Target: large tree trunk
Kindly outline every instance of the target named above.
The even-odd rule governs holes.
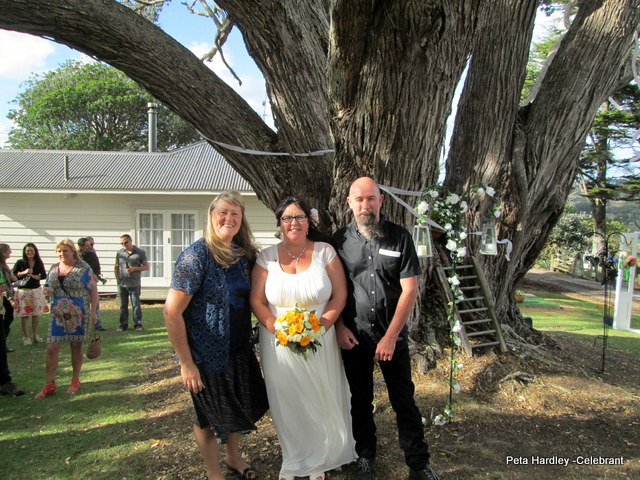
[[[512,293],[541,250],[564,205],[576,173],[580,151],[596,110],[617,83],[640,20],[640,0],[584,0],[545,76],[534,102],[523,107],[518,105],[537,4],[537,0],[405,0],[312,0],[289,2],[270,0],[219,0],[241,30],[250,53],[264,73],[278,131],[274,133],[249,106],[187,50],[150,23],[111,0],[0,0],[0,27],[31,33],[64,43],[119,68],[209,138],[257,150],[294,153],[335,147],[335,156],[307,157],[255,156],[220,150],[271,209],[287,193],[305,193],[318,208],[328,230],[350,220],[344,200],[351,181],[361,175],[372,175],[380,184],[416,191],[436,181],[445,128],[455,90],[467,62],[469,66],[447,163],[446,185],[461,192],[478,183],[493,185],[504,202],[505,214],[499,223],[499,235],[514,242],[511,262],[502,256],[485,258],[483,264],[495,296],[499,319],[520,326]],[[419,327],[444,316],[437,285],[429,275],[433,261],[427,267]],[[387,197],[384,213],[409,227],[414,220],[408,212]],[[479,227],[486,214],[486,204],[473,204],[468,217],[471,228]]]

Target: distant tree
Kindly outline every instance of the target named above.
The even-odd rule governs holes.
[[[622,157],[636,141],[633,136],[640,127],[640,91],[630,75],[622,75],[620,85],[611,96],[604,101],[595,117],[580,158],[577,182],[580,192],[590,202],[593,231],[606,235],[607,203],[612,200],[637,201],[640,196],[640,159],[636,157]],[[547,35],[539,42],[533,44],[531,51],[521,98],[523,102],[530,101],[535,95],[546,68],[558,49],[565,33],[563,29],[551,26]],[[597,251],[602,249],[602,237],[595,235],[593,249]],[[575,13],[575,9],[570,9],[568,14]],[[549,243],[554,243],[550,236]]]
[[[77,61],[70,61],[63,64],[57,69],[42,75],[35,75],[25,83],[26,88],[14,101],[19,107],[10,111],[8,117],[17,125],[9,131],[8,144],[13,148],[94,150],[122,150],[137,151],[146,150],[148,143],[148,126],[147,103],[157,101],[119,70],[102,63],[84,63]],[[191,143],[200,138],[197,131],[160,103],[158,109],[158,150],[166,150]]]
[[[556,245],[564,249],[576,252],[586,251],[589,244],[589,240],[593,233],[592,223],[587,215],[565,211],[550,234],[548,243]]]
[[[602,106],[595,119],[580,159],[579,183],[581,192],[591,203],[594,228],[597,233],[606,234],[607,202],[612,200],[637,201],[640,197],[640,173],[640,158],[633,157],[620,158],[620,150],[626,148],[627,153],[635,141],[633,136],[640,127],[640,90],[637,85],[629,83],[620,87]]]
[[[521,102],[526,103],[527,99],[531,96],[537,81],[543,70],[550,54],[556,45],[563,32],[561,29],[551,26],[547,35],[539,42],[533,43],[529,55],[529,59],[526,70],[526,75],[521,96]]]

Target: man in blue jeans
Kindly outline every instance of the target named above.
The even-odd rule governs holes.
[[[136,331],[142,331],[142,312],[140,304],[141,278],[141,272],[149,270],[149,266],[145,251],[133,245],[131,235],[125,234],[120,237],[120,242],[122,246],[116,256],[114,273],[118,286],[118,292],[120,299],[120,327],[115,331],[124,331],[128,329],[128,311],[129,297],[131,300],[133,313],[134,327]]]

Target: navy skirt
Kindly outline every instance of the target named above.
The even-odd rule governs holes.
[[[200,373],[204,388],[199,392],[195,394],[191,392],[195,410],[195,418],[194,423],[201,428],[210,427],[215,435],[222,444],[227,442],[227,434],[236,432],[241,433],[247,433],[256,429],[255,423],[260,420],[269,408],[265,384],[257,358],[252,348],[247,348],[231,354],[229,361],[229,367],[225,372],[217,374],[207,374],[200,369]]]

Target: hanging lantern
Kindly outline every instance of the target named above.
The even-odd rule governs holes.
[[[421,225],[419,224],[414,226],[413,233],[413,238],[417,253],[419,258],[433,257],[430,230],[427,225]]]
[[[485,222],[482,227],[482,232],[480,248],[479,253],[485,255],[497,255],[497,237],[495,223],[493,222]]]

